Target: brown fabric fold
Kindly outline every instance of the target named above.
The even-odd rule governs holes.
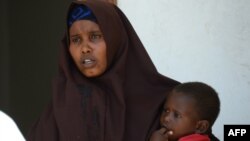
[[[27,141],[106,141],[145,141],[146,139],[159,123],[160,108],[165,100],[165,97],[179,82],[164,76],[158,73],[148,54],[136,33],[128,20],[121,10],[116,6],[107,2],[95,0],[82,1],[72,2],[69,9],[78,4],[84,4],[92,10],[96,17],[101,30],[102,30],[107,47],[108,68],[105,73],[98,77],[92,78],[88,78],[84,76],[78,71],[69,54],[68,47],[67,35],[63,38],[62,43],[59,61],[59,72],[53,82],[53,95],[52,100],[39,119],[34,125],[27,136]]]

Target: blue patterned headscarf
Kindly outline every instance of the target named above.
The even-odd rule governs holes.
[[[73,7],[69,13],[67,23],[68,27],[70,27],[75,21],[80,20],[90,20],[97,23],[97,20],[94,14],[93,13],[87,6],[83,5],[75,5],[77,6]]]

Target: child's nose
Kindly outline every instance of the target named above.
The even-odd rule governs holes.
[[[171,120],[171,113],[169,113],[165,115],[164,120],[166,122],[170,122]]]

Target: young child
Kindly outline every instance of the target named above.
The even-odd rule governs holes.
[[[188,83],[183,83],[175,87],[166,100],[162,114],[160,120],[161,128],[153,133],[149,141],[208,141],[219,140],[211,134],[211,130],[214,123],[218,116],[220,109],[220,101],[218,95],[214,89],[210,86],[206,84],[199,82],[186,82]]]

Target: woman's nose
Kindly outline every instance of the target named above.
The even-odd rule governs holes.
[[[90,46],[88,46],[90,45],[86,43],[82,45],[81,51],[83,54],[90,53],[91,53],[92,50]]]

